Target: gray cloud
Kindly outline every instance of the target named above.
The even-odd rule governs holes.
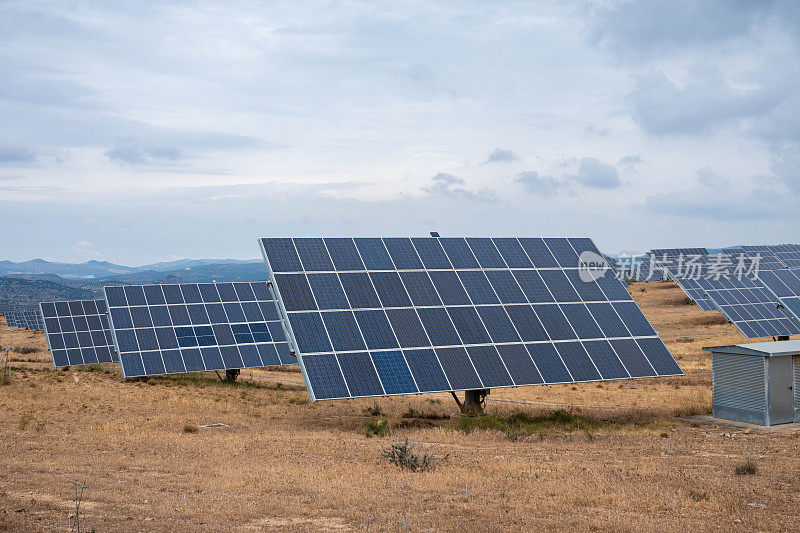
[[[526,171],[520,173],[515,176],[514,181],[521,184],[527,192],[546,198],[554,197],[561,189],[567,186],[566,182],[547,176],[540,176],[538,172],[534,171]]]
[[[24,146],[13,145],[0,143],[0,164],[32,163],[37,160],[37,152],[34,150]]]
[[[703,167],[696,172],[696,180],[701,186],[705,187],[721,189],[731,186],[729,180],[719,175],[710,167]]]
[[[748,35],[756,23],[772,12],[777,2],[771,1],[755,2],[744,0],[713,0],[698,2],[687,0],[626,0],[599,4],[592,12],[589,28],[590,40],[609,49],[619,58],[625,60],[643,60],[659,53],[673,53],[677,50],[691,49],[701,45],[724,42]]]
[[[110,160],[120,164],[141,165],[159,163],[173,163],[183,159],[180,151],[174,147],[162,146],[147,147],[135,139],[129,138],[118,140],[115,146],[103,154]]]
[[[512,162],[520,159],[520,157],[514,152],[510,150],[506,150],[497,148],[491,152],[485,162],[485,163],[506,162]]]
[[[655,214],[694,219],[709,219],[723,221],[758,220],[775,219],[778,204],[788,203],[777,198],[775,190],[757,189],[744,192],[729,191],[723,196],[719,195],[719,189],[700,188],[683,191],[676,191],[648,196],[645,202],[645,209]]]
[[[625,167],[635,167],[642,164],[643,160],[641,155],[632,155],[634,154],[623,157],[619,160],[618,165]]]
[[[448,173],[440,172],[433,176],[431,186],[423,188],[423,191],[431,195],[459,199],[463,199],[480,202],[493,202],[497,201],[497,196],[493,191],[484,188],[477,191],[470,190],[463,187],[465,180]]]
[[[682,87],[671,81],[661,71],[653,71],[639,78],[631,96],[633,119],[647,132],[655,135],[680,134],[693,134],[710,132],[728,123],[767,112],[777,104],[774,93],[762,88],[748,91],[734,90],[726,81],[719,70],[714,67],[701,68],[697,67],[692,70],[689,78]]]
[[[604,189],[613,189],[621,186],[617,169],[612,165],[604,163],[595,158],[585,157],[580,160],[580,164],[577,175],[569,176],[569,178],[586,187]]]

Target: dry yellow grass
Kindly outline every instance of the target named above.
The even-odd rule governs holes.
[[[0,388],[0,530],[29,531],[63,530],[72,504],[72,481],[86,480],[83,508],[85,524],[99,531],[256,531],[280,529],[309,531],[522,530],[682,531],[687,530],[797,530],[797,496],[800,492],[800,434],[764,433],[684,425],[673,414],[707,410],[710,403],[710,358],[700,347],[744,341],[734,327],[681,301],[684,294],[671,282],[632,285],[631,291],[686,372],[686,377],[496,390],[489,396],[488,411],[501,416],[521,412],[534,415],[564,407],[592,421],[575,429],[555,423],[513,436],[502,430],[459,431],[459,418],[403,418],[410,407],[424,413],[455,414],[456,406],[448,394],[309,404],[299,372],[244,371],[237,387],[215,383],[216,378],[178,376],[123,383],[113,365],[65,371],[52,369],[43,335],[0,326],[0,345],[42,347],[40,352],[12,355],[12,385]],[[381,450],[400,434],[425,443],[439,457],[448,456],[431,472],[405,472],[381,459]],[[365,436],[365,410],[376,405],[392,421],[393,433],[385,438]],[[758,469],[754,475],[736,475],[736,468],[751,459]]]

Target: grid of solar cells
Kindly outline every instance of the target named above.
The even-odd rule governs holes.
[[[183,284],[105,287],[105,294],[110,316],[110,322],[124,377],[213,370],[236,369],[293,364],[298,361],[290,355],[283,327],[275,304],[266,283],[232,283]]]
[[[681,374],[682,372],[623,285],[608,269],[595,280],[581,281],[577,258],[584,250],[599,253],[590,239],[484,238],[265,238],[260,241],[279,302],[312,400],[459,390]]]
[[[770,245],[746,245],[741,247],[743,252],[749,257],[754,258],[757,256],[759,257],[759,270],[772,270],[786,268],[786,266],[781,260]]]
[[[703,311],[712,311],[717,309],[712,300],[706,295],[704,290],[696,279],[688,278],[676,278],[675,281],[688,297],[692,299]]]
[[[38,307],[34,306],[14,306],[6,315],[6,320],[7,326],[33,330],[38,330],[43,328],[43,325],[40,313]]]
[[[6,323],[8,327],[25,328],[25,324],[18,306],[11,306],[7,311],[5,315]]]
[[[758,279],[750,279],[744,276],[740,279],[734,277],[727,279],[711,279],[701,278],[696,280],[718,309],[731,322],[748,338],[770,337],[800,334],[800,327],[790,319],[781,311],[777,300],[764,286]]]
[[[779,301],[792,317],[796,323],[800,324],[800,269],[796,268],[760,272],[759,281],[778,298]]]
[[[105,300],[77,300],[73,301],[44,302],[39,305],[44,321],[44,328],[48,346],[52,356],[54,366],[59,367],[112,362],[117,361],[107,315]]]

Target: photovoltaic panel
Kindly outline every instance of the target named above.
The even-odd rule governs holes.
[[[38,330],[43,329],[42,319],[39,311],[38,306],[29,305],[21,306],[14,306],[6,315],[5,314],[7,326],[33,330]]]
[[[722,278],[717,280],[701,278],[696,280],[720,312],[748,338],[771,337],[800,334],[800,326],[791,320],[779,307],[778,299],[767,290],[759,279],[752,279],[745,277],[739,279],[734,277],[728,279]],[[761,276],[766,274],[762,271]]]
[[[788,269],[760,272],[759,280],[779,301],[783,308],[793,319],[795,323],[800,324],[800,268],[790,268]]]
[[[298,362],[290,354],[277,308],[266,283],[239,283],[178,284],[111,287],[104,287],[114,341],[124,377],[284,365]],[[315,242],[306,242],[303,255],[314,258]]]
[[[717,309],[712,300],[706,295],[704,290],[696,279],[688,278],[676,278],[675,281],[677,284],[684,292],[690,298],[704,311],[713,311]]]
[[[113,339],[109,325],[105,300],[76,300],[72,301],[44,302],[40,304],[40,310],[44,320],[44,331],[55,367],[114,362],[118,360],[113,344]]]
[[[266,238],[260,241],[277,299],[312,400],[487,388],[679,374],[683,373],[612,270],[594,271],[584,281],[579,270],[579,255],[586,251],[600,254],[590,239],[482,238],[397,238],[315,239],[315,255],[308,255],[308,239]]]

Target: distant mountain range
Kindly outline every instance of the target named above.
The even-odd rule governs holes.
[[[102,288],[107,285],[203,282],[262,281],[267,277],[266,265],[262,259],[244,260],[220,259],[186,259],[134,267],[119,265],[103,261],[93,261],[77,264],[50,262],[40,259],[22,262],[0,261],[0,305],[26,305],[46,301],[102,298]]]
[[[266,278],[266,267],[261,259],[244,260],[224,259],[185,259],[168,262],[163,262],[135,267],[114,264],[106,261],[89,261],[79,264],[52,262],[40,259],[22,262],[0,261],[0,276],[6,276],[29,279],[33,277],[55,281],[59,279],[79,281],[91,283],[114,281],[121,283],[149,283],[168,276],[173,276],[189,281],[258,281]]]

